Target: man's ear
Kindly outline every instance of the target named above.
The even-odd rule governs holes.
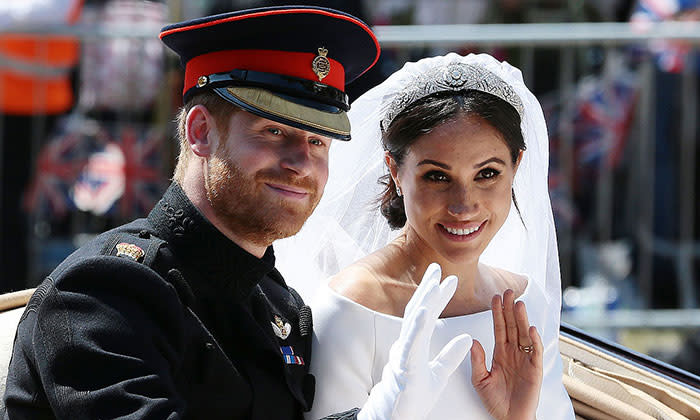
[[[386,151],[385,154],[385,162],[390,172],[390,176],[391,176],[393,180],[395,185],[400,188],[400,186],[398,182],[398,167],[394,159],[388,151]]]
[[[205,106],[199,104],[192,107],[187,114],[186,119],[185,132],[190,148],[196,156],[207,158],[216,150],[217,144],[216,127],[214,118]]]

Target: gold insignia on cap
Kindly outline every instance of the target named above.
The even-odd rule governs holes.
[[[330,71],[330,61],[326,57],[328,50],[321,46],[318,50],[318,56],[316,56],[312,62],[312,69],[314,73],[318,76],[320,81],[328,75]]]
[[[200,76],[197,81],[197,87],[201,88],[202,87],[208,84],[209,80],[210,79],[206,76]]]
[[[123,242],[116,245],[117,253],[118,257],[124,256],[132,259],[135,261],[137,261],[145,255],[143,249],[133,244]]]

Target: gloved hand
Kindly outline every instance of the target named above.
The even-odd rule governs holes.
[[[449,276],[440,283],[442,269],[434,262],[427,269],[419,286],[406,307],[399,337],[391,347],[388,361],[383,370],[382,380],[373,387],[367,400],[357,416],[358,420],[417,420],[424,419],[432,409],[434,403],[445,387],[450,376],[462,361],[471,347],[472,339],[468,334],[457,336],[448,343],[433,360],[429,360],[430,343],[436,321],[455,292],[457,285],[457,277]]]

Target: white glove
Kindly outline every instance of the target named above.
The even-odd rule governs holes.
[[[431,362],[429,358],[430,343],[436,321],[455,292],[457,285],[457,276],[450,276],[440,283],[442,269],[434,262],[427,269],[419,286],[406,307],[399,337],[390,348],[389,359],[383,370],[382,380],[373,387],[367,400],[357,416],[358,420],[420,420],[425,418],[432,409],[434,403],[445,387],[449,378],[471,348],[472,338],[467,334],[460,335],[451,340]]]

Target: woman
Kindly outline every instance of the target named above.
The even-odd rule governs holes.
[[[431,339],[431,350],[437,351],[455,335],[466,332],[475,338],[471,353],[454,373],[428,417],[438,419],[536,418],[573,419],[572,407],[561,381],[562,369],[558,346],[560,283],[552,214],[547,191],[547,134],[540,106],[524,84],[518,70],[487,55],[460,56],[451,54],[410,63],[356,101],[350,114],[354,140],[347,145],[338,145],[332,152],[331,172],[325,195],[316,212],[295,242],[279,245],[280,266],[293,286],[308,294],[311,286],[298,280],[311,268],[290,263],[290,247],[312,256],[321,274],[332,274],[344,266],[313,299],[315,343],[312,369],[317,381],[315,402],[308,418],[318,418],[348,406],[362,406],[375,383],[379,382],[390,348],[399,333],[403,312],[429,262],[439,262],[445,274],[455,274],[459,279],[456,293],[445,309]],[[376,197],[377,164],[382,154],[388,171],[381,196],[381,216],[370,208],[372,196]],[[347,260],[370,253],[349,266]]]

